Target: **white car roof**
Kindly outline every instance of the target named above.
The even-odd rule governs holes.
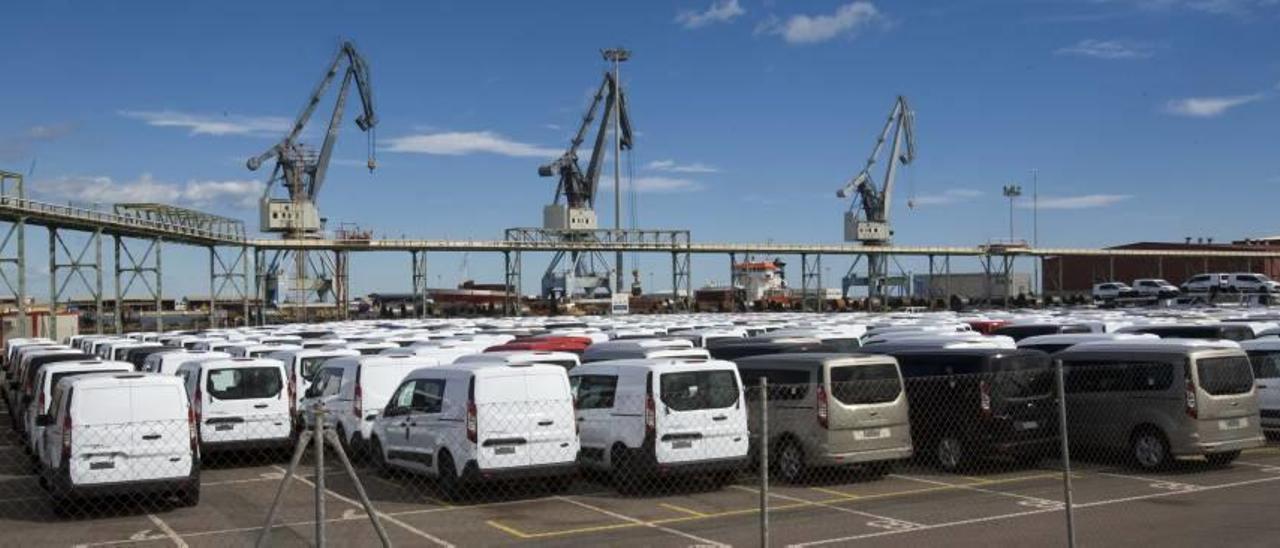
[[[624,359],[600,361],[584,364],[570,371],[569,375],[591,374],[593,368],[604,366],[610,366],[622,368],[632,368],[661,373],[664,372],[698,370],[714,370],[731,369],[736,371],[736,365],[732,362],[724,360],[710,360],[693,362],[673,359]]]
[[[461,356],[453,363],[465,363],[492,362],[512,364],[523,363],[542,363],[542,360],[569,361],[579,362],[581,358],[576,354],[567,352],[547,351],[495,351]]]

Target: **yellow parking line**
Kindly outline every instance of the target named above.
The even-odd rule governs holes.
[[[487,520],[486,524],[524,540],[545,538],[607,531],[658,524],[662,521],[642,522],[626,522],[607,525],[585,527],[532,533],[522,531],[494,520]]]
[[[665,508],[682,513],[690,514],[699,517],[707,517],[707,514],[698,511],[668,503],[659,503],[658,505]]]
[[[835,495],[839,497],[851,497],[855,499],[861,498],[861,495],[854,494],[832,489],[817,487],[809,487],[810,490],[830,495]]]
[[[534,538],[529,535],[519,530],[501,523],[495,520],[486,520],[486,524],[518,538],[525,539]]]

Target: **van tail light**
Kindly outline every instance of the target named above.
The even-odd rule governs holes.
[[[1185,382],[1185,412],[1189,418],[1198,419],[1198,405],[1195,384],[1188,373]]]
[[[650,394],[646,396],[645,403],[645,412],[644,416],[646,436],[652,435],[656,433],[656,405],[652,395]]]
[[[46,397],[43,390],[38,394],[37,404],[36,415],[42,414],[46,412]]]
[[[829,427],[829,404],[827,391],[824,385],[819,384],[817,388],[816,399],[816,410],[817,420],[820,427],[825,429]]]
[[[203,398],[203,393],[201,387],[197,384],[192,404],[192,412],[197,423],[201,422],[202,418]]]
[[[65,414],[63,421],[62,444],[62,460],[65,465],[69,466],[72,449],[72,437],[73,423],[70,414],[69,408]]]
[[[986,380],[979,381],[980,408],[983,415],[988,416],[992,415],[992,408],[991,387],[990,382]]]
[[[358,380],[354,388],[353,411],[354,415],[358,418],[363,418],[363,397],[361,385]]]
[[[572,400],[574,420],[573,422],[575,427],[575,435],[580,435],[581,423],[577,421],[578,405],[578,399],[576,395],[575,395]]]
[[[189,407],[188,412],[189,439],[190,448],[194,455],[198,449],[198,418],[194,407]]]
[[[466,430],[467,439],[472,443],[478,443],[478,422],[476,406],[474,400],[468,400],[467,405]]]
[[[290,417],[296,416],[297,393],[296,376],[291,372],[288,379],[288,389],[287,393],[288,397],[288,405]]]

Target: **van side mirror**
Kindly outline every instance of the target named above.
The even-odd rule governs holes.
[[[50,415],[46,414],[40,414],[35,419],[35,425],[39,427],[49,427],[52,423],[52,419]]]

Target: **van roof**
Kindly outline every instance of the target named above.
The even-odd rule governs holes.
[[[1127,340],[1160,340],[1155,334],[1135,333],[1062,333],[1033,336],[1025,338],[1017,343],[1019,348],[1036,345],[1051,344],[1075,344],[1096,341]]]
[[[733,362],[713,359],[704,361],[694,362],[672,359],[651,359],[636,358],[632,359],[608,360],[584,364],[572,370],[569,374],[590,374],[592,369],[604,366],[611,366],[625,368],[632,368],[650,371],[660,372],[676,370],[717,370],[737,367]]]
[[[218,358],[206,360],[202,360],[192,363],[185,363],[182,367],[216,368],[219,369],[231,369],[255,367],[282,367],[282,363],[278,360],[267,358],[244,358],[229,357],[225,358]]]
[[[467,363],[488,361],[510,363],[515,362],[536,363],[540,360],[579,361],[579,355],[568,352],[532,350],[511,350],[509,351],[498,351],[467,355],[459,357],[456,363]]]
[[[1120,351],[1127,352],[1168,353],[1185,353],[1210,350],[1238,350],[1242,347],[1236,341],[1172,338],[1163,339],[1129,339],[1096,341],[1080,343],[1062,351],[1062,355],[1078,352]]]
[[[59,386],[78,388],[149,385],[172,385],[180,387],[184,384],[179,376],[164,375],[153,373],[118,373],[105,372],[101,373],[69,377],[65,377],[59,382]]]
[[[133,371],[133,365],[127,362],[117,361],[87,360],[82,361],[62,362],[53,363],[44,365],[41,369],[50,372],[60,372],[68,370],[76,370],[88,368],[95,369],[101,368],[105,371]]]
[[[796,353],[787,353],[760,355],[743,358],[735,362],[740,367],[750,367],[758,364],[781,364],[797,366],[849,365],[865,365],[887,363],[897,363],[893,356],[877,354],[859,354],[808,352],[798,352]]]
[[[481,361],[477,362],[455,363],[423,368],[414,371],[406,378],[415,378],[428,377],[437,372],[450,373],[464,373],[479,377],[497,376],[508,375],[514,372],[533,374],[547,374],[564,375],[565,368],[555,365],[535,363],[519,364],[511,364],[488,361]]]

